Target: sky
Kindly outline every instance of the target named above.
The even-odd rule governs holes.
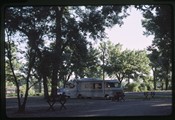
[[[116,25],[112,28],[111,29],[107,29],[106,32],[107,33],[109,38],[107,39],[105,39],[105,41],[110,40],[114,43],[116,44],[119,43],[123,45],[123,49],[137,50],[141,50],[145,49],[152,44],[152,39],[153,41],[154,36],[145,37],[147,36],[143,35],[143,31],[145,31],[145,28],[143,28],[141,23],[141,19],[143,19],[141,12],[136,10],[135,8],[132,8],[128,10],[129,14],[131,15],[124,19],[123,20],[124,24],[120,27],[117,25]]]

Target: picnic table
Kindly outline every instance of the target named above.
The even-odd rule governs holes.
[[[116,92],[112,98],[112,101],[116,101],[114,100],[121,101],[125,101],[125,96],[124,92]]]
[[[62,110],[62,108],[66,109],[65,104],[67,100],[67,96],[64,94],[59,94],[61,95],[57,95],[53,97],[54,96],[49,96],[47,100],[47,102],[49,105],[48,111],[49,110],[53,109],[51,110],[55,111],[54,106],[56,102],[59,102],[61,105],[60,110]]]

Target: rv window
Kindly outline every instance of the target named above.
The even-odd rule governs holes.
[[[70,83],[69,86],[70,88],[74,88],[75,86],[75,85]]]
[[[107,82],[106,85],[107,88],[116,87],[118,87],[118,83]]]
[[[74,88],[75,86],[75,85],[71,83],[67,83],[65,87],[68,88]]]
[[[94,83],[94,89],[102,89],[102,83]]]

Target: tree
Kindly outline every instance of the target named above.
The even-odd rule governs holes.
[[[43,74],[48,72],[42,70],[35,66],[45,63],[41,59],[46,55],[42,55],[45,47],[44,42],[51,42],[52,46],[48,45],[51,50],[51,59],[52,57],[51,63],[45,66],[50,66],[51,70],[51,74],[49,74],[51,78],[51,95],[54,96],[57,94],[57,85],[58,81],[62,76],[62,65],[64,61],[63,54],[67,46],[71,48],[76,56],[77,51],[85,51],[82,53],[87,53],[87,44],[88,46],[87,37],[95,39],[102,39],[106,36],[104,32],[106,27],[111,27],[116,24],[123,25],[122,19],[127,16],[125,9],[128,6],[116,6],[110,5],[112,6],[61,6],[39,7],[28,6],[22,7],[8,7],[5,12],[5,28],[14,34],[20,33],[18,35],[22,38],[19,42],[19,44],[25,43],[27,45],[25,52],[24,50],[25,58],[27,62],[23,71],[26,76],[25,81],[26,79],[26,88],[24,100],[22,106],[19,106],[19,111],[25,111],[25,106],[27,99],[28,95],[28,91],[30,87],[29,85],[29,81],[32,80],[31,77],[34,73],[31,71],[36,71],[38,75],[43,77],[45,79],[47,75]],[[82,59],[85,54],[80,54],[77,56],[81,56]],[[122,15],[118,14],[124,11]],[[78,71],[81,71],[81,68],[78,68]],[[49,38],[50,40],[45,41]],[[77,64],[79,62],[76,60]]]
[[[14,64],[13,63],[13,62],[15,58],[15,57],[12,51],[12,43],[14,42],[10,42],[12,41],[8,38],[7,37],[6,48],[6,55],[8,59],[8,63],[11,71],[12,73],[13,79],[17,89],[18,106],[18,111],[20,112],[24,112],[25,110],[25,106],[27,101],[28,93],[28,92],[31,87],[30,85],[29,87],[29,83],[31,75],[30,73],[33,65],[31,62],[34,62],[33,54],[32,54],[30,50],[29,52],[29,57],[30,61],[27,65],[28,69],[27,70],[23,70],[21,69],[18,71],[15,70],[16,65]],[[26,90],[25,88],[24,99],[22,103],[20,93],[21,93],[20,89],[21,83],[20,79],[21,81],[21,75],[22,77],[22,78],[26,80],[25,83],[26,81]],[[24,75],[19,73],[22,72],[26,74]]]
[[[119,81],[121,85],[122,82],[124,77],[123,70],[124,64],[121,62],[123,62],[121,58],[122,53],[121,49],[122,51],[122,45],[120,44],[115,44],[117,45],[112,44],[109,40],[107,43],[107,48],[108,58],[105,59],[107,59],[107,63],[105,67],[105,71],[106,71],[108,75],[112,77],[114,75]]]
[[[137,6],[141,11],[142,9],[143,17],[145,18],[142,22],[142,26],[146,28],[146,31],[143,33],[146,35],[153,35],[155,36],[153,42],[151,46],[154,48],[154,47],[158,49],[161,55],[162,56],[160,56],[164,63],[162,67],[163,67],[166,73],[166,77],[165,81],[166,85],[166,89],[168,89],[168,85],[169,83],[172,66],[172,44],[173,46],[172,41],[172,11],[173,11],[171,6],[167,5],[148,5],[146,6]]]
[[[7,34],[7,38],[10,36],[14,35],[17,33],[19,33],[19,39],[20,37],[22,38],[15,41],[13,40],[15,39],[8,39],[6,40],[8,45],[6,48],[7,48],[7,56],[9,60],[10,68],[11,66],[11,71],[13,74],[14,79],[17,89],[18,106],[18,110],[19,112],[23,112],[25,111],[25,107],[27,100],[28,96],[28,92],[29,90],[35,83],[33,85],[29,85],[29,81],[30,83],[32,80],[32,74],[31,76],[35,63],[36,60],[37,62],[37,56],[39,57],[40,52],[39,51],[38,46],[42,44],[43,40],[42,42],[41,38],[44,32],[42,31],[46,29],[41,29],[43,26],[40,24],[46,22],[41,19],[40,20],[41,14],[36,20],[36,16],[38,16],[40,10],[38,8],[34,8],[35,10],[34,9],[33,11],[33,7],[20,7],[16,8],[14,7],[10,7],[6,9],[5,13],[5,29],[11,34]],[[20,71],[24,78],[26,87],[24,95],[24,99],[23,102],[21,102],[19,92],[20,92],[19,87],[18,79],[19,79],[16,75],[14,70],[14,66],[11,61],[12,61],[11,47],[11,43],[18,43],[19,46],[20,47],[21,44],[25,44],[26,40],[27,41],[26,52],[23,48],[23,50],[18,49],[21,54],[25,58],[22,58],[20,59],[23,60],[25,59],[27,62],[23,64],[24,66]]]
[[[160,64],[160,57],[159,56],[160,54],[157,49],[153,49],[152,47],[152,50],[150,46],[149,51],[151,51],[150,55],[149,53],[148,56],[151,62],[150,65],[153,72],[153,76],[154,86],[154,90],[156,90],[156,86],[158,86],[156,84],[158,80],[157,75],[158,77],[158,73],[159,71],[158,70],[161,65]]]
[[[150,73],[150,69],[151,69],[149,65],[150,63],[150,61],[147,55],[147,52],[144,50],[139,50],[135,52],[137,53],[136,54],[134,58],[135,58],[135,63],[137,74],[142,78],[143,78],[149,75]]]
[[[54,13],[56,20],[55,19],[56,28],[55,26],[56,35],[56,39],[54,51],[54,56],[55,56],[53,64],[52,83],[52,94],[56,96],[56,90],[57,78],[58,72],[61,66],[62,62],[62,58],[63,52],[66,46],[71,44],[75,46],[75,48],[80,50],[83,46],[83,50],[87,49],[86,47],[87,43],[86,41],[88,34],[90,34],[89,36],[94,39],[102,39],[105,37],[104,30],[105,32],[105,27],[111,27],[116,24],[122,24],[122,23],[121,19],[127,16],[125,14],[121,16],[119,14],[122,10],[123,6],[92,6],[74,7],[76,6],[67,7],[61,6],[63,7],[54,7]]]
[[[84,39],[80,33],[79,35],[78,29],[75,27],[78,27],[78,24],[76,24],[77,21],[73,18],[69,15],[71,15],[69,12],[74,10],[76,7],[52,7],[50,8],[51,12],[51,17],[54,24],[56,25],[52,26],[52,31],[56,32],[55,36],[54,35],[51,37],[55,37],[56,40],[55,44],[53,47],[53,59],[55,59],[51,62],[53,62],[52,67],[53,65],[52,78],[52,94],[55,95],[56,93],[56,86],[55,86],[58,80],[57,74],[59,70],[57,69],[60,69],[58,64],[61,64],[61,55],[64,50],[65,47],[71,43],[69,43],[72,39],[77,40],[77,36],[78,37],[81,37],[79,39]],[[82,32],[94,32],[94,28],[87,28],[87,25],[83,23],[87,19],[83,19],[83,21],[83,22],[81,20],[79,26],[82,30]],[[93,17],[94,18],[99,16],[97,14],[95,17],[89,12],[89,15],[81,14],[82,17],[90,17],[93,21]],[[102,26],[101,28],[98,37],[100,37],[100,36],[104,37],[104,34],[101,33],[104,32],[104,28]],[[78,13],[80,17],[81,9],[79,8],[76,10],[75,11],[75,13]],[[110,21],[106,21],[108,27],[110,26],[109,22],[110,23],[114,24],[116,21],[114,22]],[[96,10],[92,7],[88,7],[89,11],[90,9]],[[91,34],[90,36],[94,38],[95,34]],[[108,19],[111,19],[109,14]],[[109,12],[114,15],[112,11]],[[69,29],[64,29],[66,28],[71,28]],[[108,8],[109,11],[109,7],[104,8]],[[99,26],[100,27],[101,24],[99,24]],[[112,8],[116,9],[115,7]],[[106,12],[105,15],[107,15]],[[72,15],[75,16],[75,15],[76,14]],[[121,21],[118,22],[121,23]],[[105,11],[104,9],[102,10]],[[122,18],[121,15],[120,17]],[[69,26],[66,25],[71,25]],[[94,10],[93,12],[95,12]],[[115,19],[114,17],[113,19]],[[91,22],[90,24],[92,24]],[[98,31],[99,29],[98,27]],[[75,43],[77,43],[76,41]],[[96,27],[95,28],[96,30]],[[85,37],[85,34],[84,35]],[[64,39],[61,39],[62,38]]]
[[[94,48],[93,49],[92,47],[88,49],[88,57],[86,59],[86,67],[84,72],[86,77],[93,78],[102,78],[101,70],[100,59],[99,61],[100,51],[98,49]]]
[[[21,68],[20,64],[17,59],[17,55],[15,53],[17,52],[17,48],[14,43],[11,42],[10,39],[9,37],[7,42],[5,42],[5,57],[6,55],[5,60],[6,58],[5,63],[5,69],[6,73],[5,71],[6,81],[12,82],[11,83],[15,84],[14,80],[13,79],[13,73],[11,71],[10,62],[12,63],[11,64],[15,65],[14,71],[16,71]],[[8,60],[9,57],[11,60],[12,61],[9,61]],[[6,56],[8,55],[8,57]],[[7,31],[6,32],[7,34]]]
[[[49,90],[48,85],[48,81],[49,83],[48,79],[51,79],[51,75],[52,65],[51,67],[52,59],[52,54],[50,50],[46,48],[42,51],[42,54],[40,60],[39,62],[38,60],[38,65],[36,65],[37,69],[36,67],[37,72],[36,72],[43,80],[44,94],[44,98],[48,98],[49,94],[48,93],[48,88]]]
[[[102,78],[104,81],[105,77],[105,67],[107,60],[107,54],[108,56],[107,51],[107,44],[109,44],[110,44],[108,40],[108,42],[109,43],[105,42],[100,43],[99,49],[101,52],[100,59],[102,62],[101,68],[102,70]]]
[[[122,52],[122,45],[118,44],[114,45],[112,43],[108,42],[107,49],[108,53],[107,64],[105,68],[107,72],[108,75],[112,77],[113,76],[114,76],[119,80],[120,84],[121,84],[124,79],[128,79],[128,83],[129,83],[129,79],[137,80],[138,78],[139,77],[143,79],[147,76],[149,75],[150,68],[149,66],[149,62],[150,62],[147,56],[146,51],[139,51],[123,50]]]
[[[20,64],[18,60],[18,58],[16,54],[17,50],[17,46],[13,43],[15,42],[12,42],[10,37],[8,36],[6,36],[7,40],[5,43],[5,71],[6,81],[6,85],[9,81],[10,82],[18,87],[16,87],[17,96],[20,98],[20,94],[21,78],[23,78],[23,76],[17,73],[19,73],[19,68],[20,70],[22,66]],[[10,34],[9,31],[6,30],[5,32],[6,34]],[[18,106],[20,106],[20,102],[21,102],[19,98],[18,100],[18,104],[19,102]]]

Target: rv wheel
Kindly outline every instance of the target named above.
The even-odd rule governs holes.
[[[105,99],[108,100],[110,98],[109,95],[105,95]]]

